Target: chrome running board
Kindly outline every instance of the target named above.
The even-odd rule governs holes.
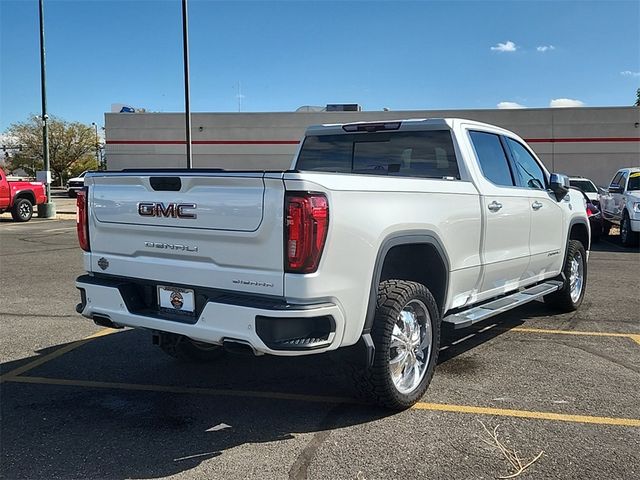
[[[456,329],[466,328],[474,324],[522,305],[554,292],[562,288],[563,282],[555,280],[550,280],[545,282],[519,291],[478,306],[444,317],[442,321]]]

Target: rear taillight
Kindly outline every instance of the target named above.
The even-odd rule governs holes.
[[[588,217],[590,217],[594,215],[594,213],[590,207],[587,207],[586,212]]]
[[[90,252],[88,219],[88,208],[87,204],[88,198],[88,190],[85,188],[77,192],[76,211],[76,220],[77,234],[80,247],[85,251]]]
[[[329,219],[329,208],[326,196],[320,193],[290,192],[286,195],[285,206],[285,271],[293,273],[312,273],[317,270],[327,235]]]

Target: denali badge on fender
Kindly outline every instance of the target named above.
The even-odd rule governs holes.
[[[197,208],[197,204],[191,203],[171,203],[165,204],[161,202],[141,202],[137,204],[138,214],[142,216],[157,217],[167,217],[191,219],[196,219],[197,215],[194,213],[188,213],[187,210],[194,210]]]

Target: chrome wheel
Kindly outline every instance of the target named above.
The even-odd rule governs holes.
[[[569,282],[571,299],[575,304],[579,299],[582,292],[584,281],[584,261],[581,252],[577,251],[571,260]]]
[[[433,342],[433,335],[430,315],[426,306],[422,301],[414,299],[408,302],[399,314],[391,335],[389,362],[389,367],[392,380],[398,392],[405,394],[410,393],[419,386],[427,370]]]

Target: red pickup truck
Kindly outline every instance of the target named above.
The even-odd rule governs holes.
[[[42,182],[18,181],[8,181],[6,173],[0,168],[0,214],[10,210],[14,220],[20,222],[25,222],[30,220],[33,214],[33,206],[46,203],[47,199],[46,195],[45,186]]]

